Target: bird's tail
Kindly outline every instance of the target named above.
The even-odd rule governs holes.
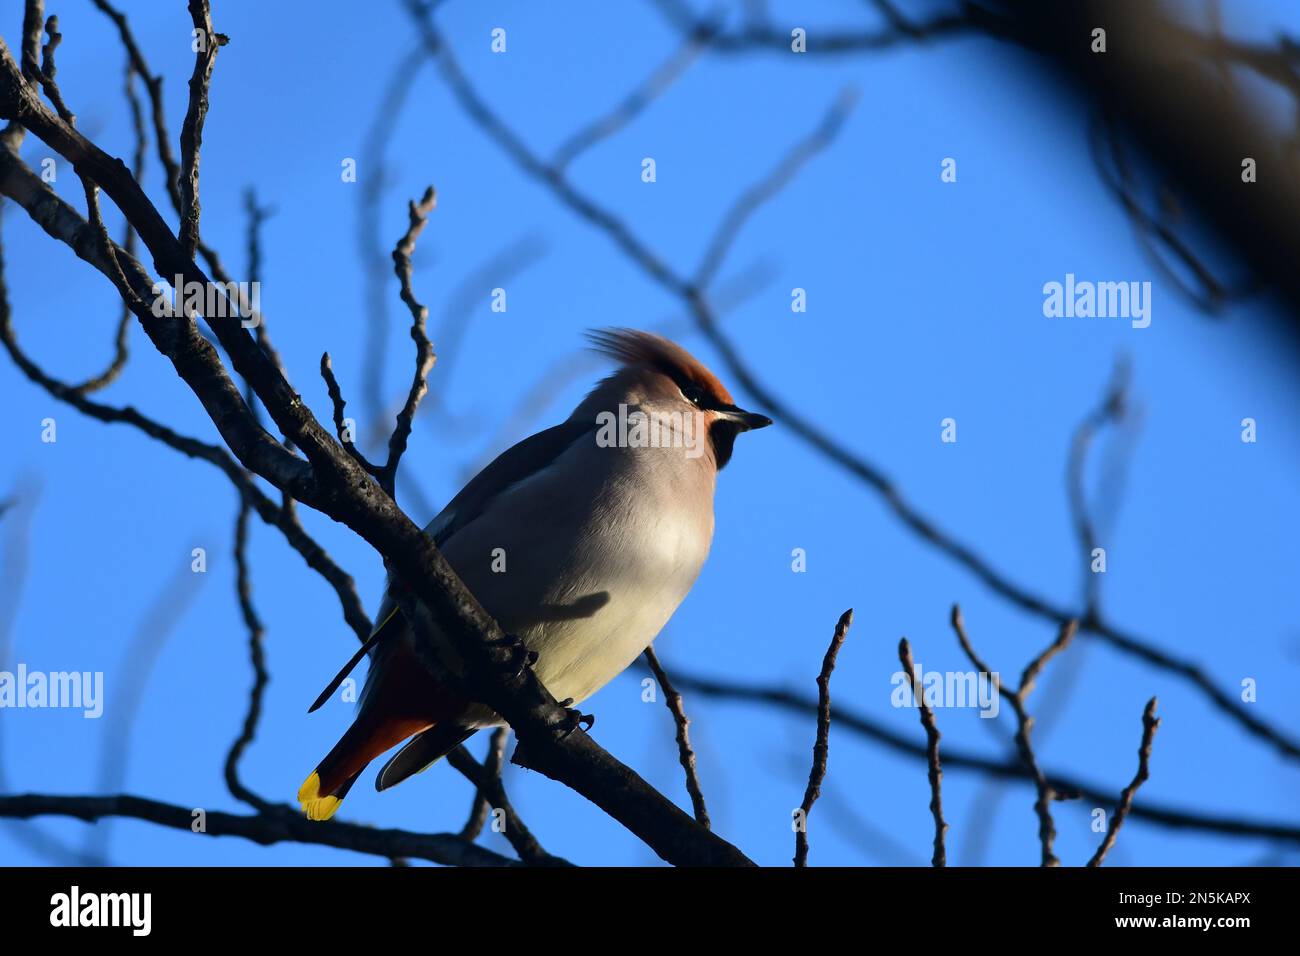
[[[403,740],[432,726],[428,719],[368,713],[363,709],[354,723],[303,783],[296,795],[308,819],[321,821],[330,819],[357,778],[370,761]]]

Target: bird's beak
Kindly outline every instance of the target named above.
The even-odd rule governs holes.
[[[773,424],[771,419],[763,415],[746,411],[732,405],[713,409],[719,418],[735,423],[744,431],[763,428]]]

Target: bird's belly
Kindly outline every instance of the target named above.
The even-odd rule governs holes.
[[[713,521],[670,507],[596,509],[586,521],[573,523],[574,533],[565,540],[557,540],[556,522],[510,524],[495,546],[484,540],[466,548],[473,533],[457,535],[447,557],[488,612],[539,656],[535,668],[540,680],[557,699],[585,700],[620,673],[652,642],[693,585],[709,549]],[[505,559],[494,572],[484,559],[496,545]]]

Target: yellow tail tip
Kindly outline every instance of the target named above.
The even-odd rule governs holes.
[[[328,820],[333,816],[341,802],[340,798],[336,796],[320,796],[320,780],[319,773],[313,772],[303,784],[298,792],[297,797],[304,813],[309,820],[318,821]]]

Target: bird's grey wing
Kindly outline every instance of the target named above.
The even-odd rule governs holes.
[[[545,469],[574,444],[585,436],[595,432],[596,422],[571,419],[531,436],[506,450],[481,470],[447,505],[425,529],[440,547],[459,530],[483,513],[493,499],[514,485]]]
[[[481,470],[448,504],[425,529],[440,547],[459,530],[481,515],[493,499],[511,487],[546,468],[575,443],[595,431],[596,423],[571,419],[527,438],[506,450]],[[363,706],[372,684],[372,678],[392,649],[398,634],[408,627],[386,587],[367,649],[371,657],[371,665],[361,697]],[[330,693],[360,660],[360,653],[336,678],[330,689]],[[380,631],[390,632],[381,638]]]

